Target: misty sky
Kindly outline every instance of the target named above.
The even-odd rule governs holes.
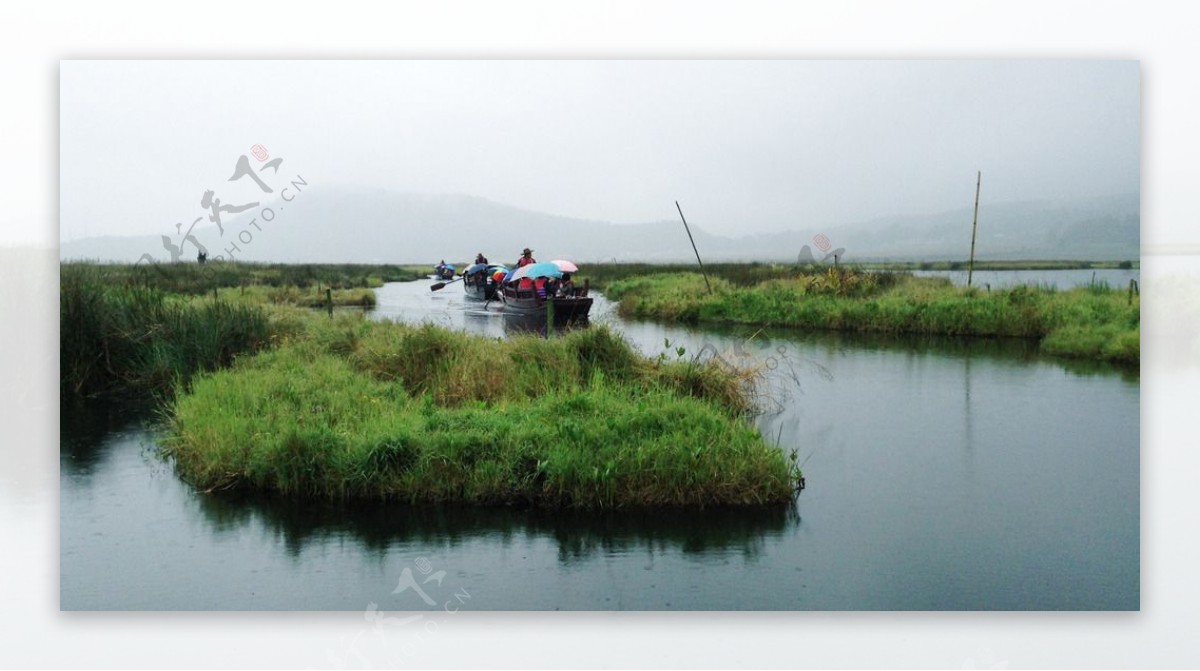
[[[673,202],[679,199],[690,221],[714,233],[733,235],[846,224],[885,215],[930,213],[973,205],[976,170],[983,170],[983,202],[1081,198],[1139,191],[1139,66],[1133,61],[165,61],[64,61],[61,65],[61,237],[168,233],[204,214],[199,199],[210,188],[228,204],[257,195],[246,182],[228,183],[238,157],[258,143],[282,161],[280,175],[301,175],[313,188],[349,186],[477,195],[514,206],[581,218],[636,223],[677,217]]]

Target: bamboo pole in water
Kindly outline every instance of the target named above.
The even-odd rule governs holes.
[[[972,235],[970,252],[967,287],[970,288],[972,281],[974,257],[978,216],[979,199],[981,180],[981,171],[977,171],[977,188],[974,211]]]
[[[709,293],[712,293],[710,284],[705,271],[693,238],[691,234],[685,218],[677,200],[675,203],[683,221],[687,233],[697,259]]]

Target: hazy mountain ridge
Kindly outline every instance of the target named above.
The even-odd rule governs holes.
[[[617,224],[535,212],[473,196],[420,194],[374,189],[319,189],[313,186],[286,202],[263,203],[275,213],[272,222],[264,221],[261,208],[254,216],[227,217],[222,237],[214,224],[195,228],[193,235],[214,256],[254,261],[291,262],[430,263],[443,259],[463,262],[482,250],[493,262],[513,262],[525,245],[533,248],[538,259],[568,258],[580,261],[685,261],[695,258],[681,222],[675,218],[640,224]],[[1138,194],[1069,202],[1031,201],[980,205],[977,259],[1134,259],[1139,256],[1140,220]],[[695,213],[689,222],[703,259],[794,261],[805,244],[819,258],[823,257],[812,238],[823,233],[848,261],[874,259],[907,260],[966,259],[970,245],[972,211],[971,207],[928,215],[882,217],[864,222],[819,228],[800,224],[792,231],[734,238],[709,234],[702,227],[703,213]],[[62,243],[59,258],[134,262],[146,252],[159,261],[170,261],[162,236],[178,246],[181,236],[168,228],[159,235],[90,238]],[[195,260],[197,250],[187,242],[179,253],[182,260]]]

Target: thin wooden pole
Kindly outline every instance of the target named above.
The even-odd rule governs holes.
[[[675,203],[683,221],[687,233],[705,280],[707,290],[711,294],[711,287],[698,252],[688,226],[685,218],[677,200]]]
[[[981,170],[977,174],[977,189],[975,202],[973,224],[968,273],[968,277],[967,288],[971,287],[973,271],[978,215],[979,199],[981,180]]]

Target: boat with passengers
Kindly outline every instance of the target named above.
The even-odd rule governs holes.
[[[508,272],[500,281],[500,296],[504,303],[506,313],[521,316],[550,315],[552,310],[554,324],[561,324],[587,320],[593,300],[589,295],[586,281],[583,287],[576,287],[572,279],[572,274],[578,271],[577,265],[568,261],[557,260],[543,263],[532,263]]]
[[[508,268],[500,264],[477,263],[470,266],[463,271],[463,287],[467,297],[475,299],[489,301],[498,299],[497,293],[502,280],[509,272]]]

